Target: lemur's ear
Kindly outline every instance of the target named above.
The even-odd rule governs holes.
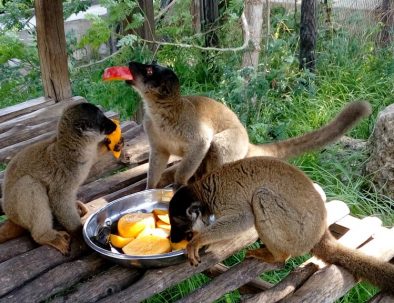
[[[201,217],[202,210],[201,212],[202,204],[200,201],[196,201],[192,203],[191,204],[188,208],[187,207],[186,214],[191,221],[195,221],[200,215]]]

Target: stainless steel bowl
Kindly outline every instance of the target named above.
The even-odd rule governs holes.
[[[185,251],[183,250],[162,254],[145,256],[135,256],[123,254],[114,249],[110,250],[105,249],[95,244],[92,239],[97,236],[98,231],[105,226],[110,226],[122,216],[131,212],[152,212],[153,208],[168,209],[170,200],[173,194],[173,190],[163,189],[154,190],[147,190],[123,197],[110,203],[90,216],[85,223],[83,229],[83,237],[88,246],[105,258],[124,266],[130,267],[147,268],[168,266],[180,263],[186,260]]]

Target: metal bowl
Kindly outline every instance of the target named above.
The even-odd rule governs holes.
[[[148,190],[129,195],[118,199],[110,203],[90,216],[85,223],[83,229],[83,237],[88,246],[105,258],[124,266],[129,267],[147,268],[168,266],[180,263],[186,260],[185,254],[185,250],[181,250],[163,254],[142,256],[135,256],[123,254],[112,248],[111,250],[100,247],[94,241],[99,231],[105,226],[109,227],[124,215],[131,212],[143,212],[149,213],[155,208],[164,209],[168,209],[170,200],[174,191],[167,189],[155,189],[153,190]]]

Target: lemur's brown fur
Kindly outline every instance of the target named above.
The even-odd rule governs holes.
[[[153,188],[170,181],[178,185],[185,185],[193,175],[197,178],[226,163],[252,156],[271,156],[283,159],[287,159],[321,147],[337,140],[360,119],[370,113],[370,105],[365,102],[354,102],[345,107],[339,115],[327,125],[317,130],[298,137],[269,144],[256,145],[250,144],[247,132],[235,113],[223,104],[209,98],[200,96],[181,96],[180,91],[180,86],[178,78],[172,70],[155,64],[147,65],[131,61],[129,68],[135,79],[127,82],[135,88],[143,98],[145,108],[144,127],[149,139],[151,150],[150,155],[147,188]],[[182,157],[181,162],[171,170],[160,180],[170,155],[176,155]]]
[[[266,247],[249,251],[247,256],[256,257],[266,262],[284,262],[290,257],[300,256],[309,252],[329,263],[337,264],[345,268],[358,278],[364,278],[384,290],[394,292],[394,265],[341,245],[331,234],[327,226],[325,205],[320,195],[316,190],[311,180],[298,168],[278,159],[270,157],[253,157],[230,163],[197,181],[179,189],[170,201],[169,212],[171,224],[171,241],[178,242],[185,238],[191,238],[187,248],[188,257],[192,265],[197,265],[200,260],[199,249],[203,246],[227,239],[236,240],[239,233],[254,227]],[[213,214],[216,221],[210,220]]]
[[[36,243],[51,245],[64,254],[69,251],[70,237],[69,233],[77,235],[82,226],[80,218],[86,211],[85,206],[80,202],[76,201],[77,190],[87,176],[99,150],[98,145],[105,137],[105,135],[115,131],[116,124],[106,117],[100,109],[90,103],[78,103],[67,108],[60,119],[56,137],[37,143],[25,148],[13,157],[6,169],[2,190],[4,195],[2,207],[8,218],[7,222],[0,227],[0,243],[16,237],[28,229]],[[53,216],[64,227],[67,231],[58,231],[53,228]]]

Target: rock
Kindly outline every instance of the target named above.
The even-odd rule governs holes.
[[[367,144],[368,151],[370,155],[365,168],[366,173],[371,177],[373,182],[380,188],[384,194],[394,199],[394,104],[392,104],[379,113],[373,132]]]

